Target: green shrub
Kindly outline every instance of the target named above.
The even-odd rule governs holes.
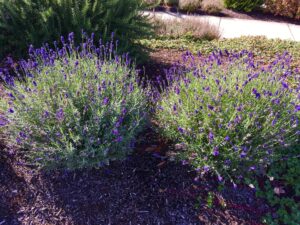
[[[228,8],[240,11],[250,12],[254,10],[255,9],[259,8],[264,2],[264,0],[224,0],[225,7]]]
[[[49,1],[29,0],[8,0],[0,3],[0,47],[0,59],[11,53],[15,56],[19,56],[23,57],[27,51],[27,47],[31,44],[39,48],[43,43],[52,42],[57,39],[60,35],[67,35],[71,32],[75,32],[76,40],[81,40],[81,33],[82,29],[89,33],[95,33],[95,39],[102,38],[104,42],[109,39],[111,33],[114,32],[116,37],[120,42],[118,51],[128,52],[129,50],[133,56],[140,55],[140,51],[144,50],[135,41],[141,37],[146,37],[151,34],[151,26],[147,23],[147,18],[138,12],[147,6],[140,0],[53,0]]]
[[[193,166],[201,171],[209,170],[218,175],[220,180],[224,177],[232,179],[249,176],[256,172],[264,171],[267,166],[279,157],[283,149],[299,140],[299,117],[300,109],[299,88],[293,89],[287,82],[292,73],[289,66],[290,58],[287,54],[277,59],[270,67],[260,68],[254,64],[252,53],[245,51],[233,54],[221,52],[214,52],[204,61],[197,61],[193,55],[185,55],[182,63],[171,68],[166,75],[168,89],[154,101],[157,109],[155,118],[163,135],[169,139],[181,145],[183,150],[178,151],[178,155],[181,159],[189,161]]]
[[[179,0],[179,9],[184,11],[192,13],[193,12],[198,11],[196,10],[200,9],[202,0]]]
[[[75,48],[73,44],[67,44],[62,37],[63,49],[52,50],[45,47],[36,50],[30,49],[31,58],[27,61],[20,62],[21,67],[18,71],[25,73],[25,82],[14,81],[4,69],[0,74],[6,82],[6,97],[0,100],[0,110],[3,114],[0,119],[0,127],[8,138],[8,144],[23,147],[26,155],[33,162],[43,166],[50,167],[76,168],[96,166],[111,160],[122,158],[128,153],[136,135],[142,128],[146,118],[147,108],[145,93],[138,85],[135,69],[129,67],[130,60],[127,55],[115,56],[115,43],[94,46],[91,38],[81,45],[81,48]],[[72,33],[69,37],[70,43],[73,43]]]

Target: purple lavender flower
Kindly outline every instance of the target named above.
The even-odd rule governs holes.
[[[261,95],[254,87],[252,90],[253,95],[254,93],[256,97],[258,99],[260,99]]]
[[[182,160],[182,165],[188,165],[190,163],[186,160]]]
[[[13,108],[11,108],[7,111],[10,113],[14,113],[15,112]]]
[[[296,112],[300,111],[300,105],[295,105],[295,112]]]
[[[0,116],[0,127],[7,125],[8,122],[7,121],[5,118]]]
[[[177,86],[175,86],[175,92],[178,96],[180,93],[180,88]]]
[[[218,156],[219,154],[219,148],[218,147],[214,147],[213,151],[212,155],[213,153],[213,156]]]
[[[62,108],[61,108],[57,110],[56,115],[56,119],[61,122],[62,121],[64,120],[64,112]]]
[[[178,127],[178,131],[182,134],[184,133],[184,129],[180,127]]]
[[[122,136],[118,136],[115,140],[115,142],[120,142],[124,139],[123,138]]]
[[[289,87],[287,83],[283,81],[281,83],[283,88],[286,89],[290,88]]]
[[[249,171],[253,171],[257,168],[254,166],[250,166],[249,169]]]
[[[247,155],[247,153],[243,151],[243,152],[240,153],[240,158],[245,158]]]
[[[108,105],[109,101],[108,97],[105,97],[103,100],[102,104],[104,105]]]
[[[22,141],[18,136],[16,139],[16,142],[19,146],[22,142]]]
[[[211,143],[214,139],[214,134],[211,132],[209,132],[208,137],[208,138]]]
[[[24,139],[28,137],[27,136],[24,132],[20,131],[22,132],[19,132],[19,136]]]
[[[173,106],[173,110],[176,112],[177,111],[177,107],[175,103]]]
[[[68,38],[68,40],[71,44],[74,40],[74,32],[70,32],[72,33],[69,33]]]
[[[43,114],[44,117],[47,118],[51,115],[50,114],[46,109]]]
[[[223,139],[228,142],[229,140],[230,142],[230,137],[228,136],[227,136]]]
[[[222,182],[223,181],[223,177],[219,175],[217,177],[219,182]]]
[[[211,105],[207,105],[208,109],[213,110],[214,110],[214,107]]]
[[[112,134],[116,136],[119,135],[119,131],[117,129],[113,129],[115,130],[112,130]]]

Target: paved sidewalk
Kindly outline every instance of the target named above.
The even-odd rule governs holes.
[[[289,40],[300,41],[300,25],[289,24],[284,22],[272,22],[256,20],[241,19],[233,18],[228,18],[212,16],[194,15],[183,15],[178,13],[162,12],[143,12],[147,15],[154,15],[164,19],[168,19],[193,18],[209,22],[209,23],[219,27],[221,34],[221,38],[234,38],[244,36],[265,36],[268,38],[277,38],[285,40]]]

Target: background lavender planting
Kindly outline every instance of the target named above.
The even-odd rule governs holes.
[[[21,82],[11,77],[4,69],[0,74],[6,83],[5,91],[6,97],[1,100],[0,109],[3,113],[1,120],[0,128],[7,138],[7,144],[23,147],[26,155],[30,160],[43,166],[74,168],[96,166],[118,158],[122,158],[128,153],[136,135],[145,124],[147,112],[147,105],[144,91],[138,86],[137,73],[131,64],[128,55],[117,56],[115,52],[117,43],[112,41],[110,43],[94,45],[93,35],[78,47],[74,47],[74,35],[72,32],[67,38],[61,37],[63,48],[50,49],[47,45],[39,49],[29,48],[30,60],[20,62],[19,68],[15,68]]]
[[[201,172],[213,171],[221,182],[225,176],[234,182],[238,179],[257,172],[264,172],[267,166],[282,156],[288,147],[299,142],[299,107],[300,101],[299,72],[291,70],[290,66],[291,56],[286,53],[278,58],[268,66],[254,62],[252,53],[246,51],[231,53],[227,51],[215,51],[204,62],[199,60],[188,52],[183,57],[183,61],[167,71],[165,81],[160,83],[167,87],[164,93],[155,95],[156,112],[155,117],[159,125],[159,130],[165,137],[178,143],[183,143],[188,147],[177,152],[180,158],[188,161]]]

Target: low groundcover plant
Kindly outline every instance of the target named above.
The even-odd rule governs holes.
[[[16,71],[21,82],[9,75],[5,69],[0,74],[5,82],[5,91],[7,96],[0,101],[0,128],[8,140],[9,145],[20,146],[25,150],[25,155],[34,162],[43,166],[53,166],[72,169],[84,167],[97,166],[112,160],[124,157],[134,142],[136,136],[145,123],[147,106],[145,91],[139,87],[138,82],[137,72],[131,64],[128,55],[119,56],[115,54],[117,42],[112,41],[106,44],[100,43],[94,46],[93,35],[85,38],[85,42],[78,47],[74,47],[74,37],[72,32],[67,39],[61,38],[62,48],[51,49],[46,45],[39,49],[29,48],[30,59],[21,61]]]
[[[287,53],[281,56],[269,66],[254,62],[252,53],[245,51],[237,53],[225,51],[215,51],[204,61],[200,53],[200,59],[188,52],[183,57],[182,62],[169,69],[166,74],[166,79],[161,79],[161,83],[166,87],[166,91],[155,95],[156,114],[155,118],[163,135],[172,140],[176,141],[181,146],[178,154],[181,159],[192,165],[202,174],[209,171],[215,173],[221,182],[225,177],[233,182],[237,182],[242,178],[257,172],[264,172],[267,166],[282,155],[290,145],[298,143],[300,131],[299,119],[300,103],[299,71],[291,71],[290,64],[291,58]]]

